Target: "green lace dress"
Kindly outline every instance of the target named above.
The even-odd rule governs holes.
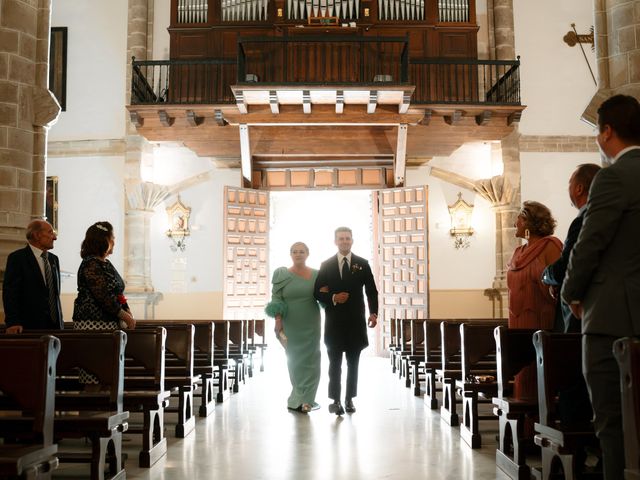
[[[305,279],[292,273],[286,267],[280,267],[274,273],[272,281],[272,299],[265,309],[266,314],[273,317],[279,314],[283,317],[283,328],[288,340],[286,349],[288,369],[292,388],[288,401],[288,407],[294,409],[306,403],[311,405],[315,405],[315,398],[320,378],[320,363],[321,359],[320,346],[320,311],[319,306],[313,295],[314,285],[318,271],[313,269],[311,278]]]

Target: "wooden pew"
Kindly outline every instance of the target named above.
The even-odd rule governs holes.
[[[212,320],[154,320],[138,322],[139,326],[143,327],[154,326],[160,327],[170,325],[193,325],[194,329],[194,350],[193,357],[194,365],[193,369],[194,373],[198,378],[197,388],[194,392],[194,396],[200,397],[199,416],[206,417],[212,413],[215,407],[216,400],[214,393],[214,379],[217,368],[214,361],[215,353],[215,347],[214,334],[215,326]]]
[[[636,338],[625,338],[614,342],[614,353],[620,366],[622,411],[625,452],[625,480],[640,480],[640,340]]]
[[[498,388],[497,396],[493,398],[494,407],[493,411],[499,421],[499,443],[496,453],[496,465],[512,479],[521,480],[529,480],[531,473],[526,460],[526,451],[533,446],[533,437],[526,438],[524,432],[524,426],[525,418],[537,418],[538,408],[537,398],[527,399],[523,398],[517,399],[513,397],[514,378],[524,367],[533,364],[536,360],[536,354],[533,342],[533,335],[536,330],[530,329],[509,329],[503,326],[499,326],[494,329],[496,348],[497,374]]]
[[[440,409],[441,418],[451,426],[455,426],[459,425],[459,417],[457,413],[455,389],[455,381],[461,379],[462,372],[461,351],[460,325],[467,322],[476,325],[486,324],[495,326],[506,323],[506,319],[488,319],[450,319],[442,321],[440,325],[441,337],[441,367],[435,371],[436,378],[442,385],[442,405]]]
[[[214,333],[214,342],[215,346],[214,357],[214,363],[217,368],[218,392],[215,400],[220,403],[224,401],[229,397],[230,391],[228,378],[229,366],[229,346],[230,342],[229,338],[230,322],[227,320],[213,320],[215,328]]]
[[[264,371],[264,354],[267,347],[266,338],[266,324],[265,319],[255,319],[250,325],[249,337],[252,339],[250,348],[251,348],[255,351],[259,349],[260,351],[260,372]],[[261,337],[258,339],[255,337]]]
[[[6,443],[0,444],[0,478],[51,479],[51,472],[58,466],[57,445],[53,443],[54,407],[56,368],[56,360],[60,351],[60,340],[51,336],[44,336],[40,338],[0,338],[0,418],[0,435]]]
[[[421,384],[424,380],[425,353],[424,350],[424,324],[428,321],[425,319],[411,319],[411,327],[410,354],[407,358],[408,365],[407,368],[410,382],[409,386],[412,387],[415,396],[422,396]]]
[[[177,408],[170,407],[165,408],[165,412],[176,412],[178,417],[175,432],[176,437],[184,438],[195,429],[195,417],[193,413],[193,397],[194,387],[198,382],[198,378],[194,373],[194,341],[195,329],[192,324],[170,324],[166,322],[155,321],[150,323],[139,322],[139,328],[155,328],[160,324],[167,332],[165,347],[165,387],[171,391],[171,396],[178,399]]]
[[[139,454],[139,467],[149,468],[167,453],[167,443],[164,433],[164,410],[169,402],[170,392],[165,389],[165,353],[166,331],[162,326],[156,328],[127,330],[127,343],[125,355],[124,407],[131,412],[142,412],[143,418],[142,426],[130,425],[127,433],[138,433],[142,435],[142,448]]]
[[[397,372],[396,356],[396,352],[399,347],[398,332],[398,328],[397,323],[399,319],[391,318],[389,321],[389,333],[390,337],[388,349],[390,354],[390,362],[392,370],[392,374]]]
[[[246,323],[242,320],[229,320],[229,344],[228,357],[233,367],[229,376],[233,381],[232,391],[236,394],[239,390],[240,382],[244,383],[248,367],[248,353],[246,349]]]
[[[489,404],[498,391],[496,357],[495,359],[496,347],[494,336],[495,325],[465,323],[460,325],[461,351],[461,379],[456,381],[456,389],[462,398],[463,408],[463,418],[460,431],[461,438],[472,448],[481,448],[481,435],[479,431],[479,420],[495,420],[494,415],[479,415],[479,404]]]
[[[585,469],[583,460],[585,447],[597,448],[599,444],[594,432],[589,416],[583,419],[575,419],[570,422],[563,418],[562,403],[567,391],[585,383],[582,375],[581,334],[561,334],[537,330],[532,339],[536,350],[539,421],[534,427],[536,432],[534,442],[541,447],[542,455],[541,479],[545,480],[556,477],[562,471],[565,479],[586,478],[588,474],[593,474],[596,479],[602,472],[590,472]],[[573,396],[566,408],[576,410],[580,404],[580,398]],[[588,398],[586,388],[584,388],[584,395]]]
[[[442,320],[430,320],[423,323],[424,373],[425,386],[424,401],[432,410],[437,410],[439,406],[437,396],[437,392],[442,390],[437,388],[436,381],[436,371],[441,365],[442,356],[441,347],[441,339],[440,324]]]

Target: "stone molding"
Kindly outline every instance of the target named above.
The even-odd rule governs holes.
[[[92,156],[124,156],[126,150],[125,139],[108,139],[106,140],[90,140],[68,141],[52,141],[48,142],[48,157],[69,157]]]
[[[521,152],[598,152],[598,148],[595,140],[595,136],[551,136],[521,135],[519,140]]]

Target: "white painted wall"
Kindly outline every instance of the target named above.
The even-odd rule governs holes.
[[[170,23],[170,12],[171,0],[154,0],[154,17],[153,40],[153,56],[148,60],[164,60],[169,59],[170,39],[168,31],[168,27]]]
[[[514,0],[515,42],[516,55],[521,55],[521,75],[522,103],[527,106],[520,123],[520,133],[532,135],[591,135],[593,130],[579,119],[581,115],[595,93],[596,89],[579,46],[569,47],[563,40],[564,35],[571,29],[571,23],[575,23],[579,33],[586,33],[593,24],[593,2],[582,0]],[[591,67],[595,71],[595,56],[589,45],[583,45]]]
[[[122,179],[124,174],[124,159],[120,157],[75,157],[71,158],[48,158],[47,175],[59,177],[58,191],[59,199],[59,220],[58,239],[55,244],[54,253],[60,257],[61,271],[71,273],[75,276],[64,276],[62,280],[62,293],[71,293],[77,291],[76,274],[81,261],[80,254],[80,247],[87,228],[97,221],[109,221],[114,227],[116,242],[114,254],[109,258],[119,272],[124,276],[124,191]]]
[[[548,206],[558,223],[555,234],[559,239],[564,240],[571,221],[575,218],[577,211],[571,204],[568,193],[568,182],[571,175],[578,165],[584,163],[593,163],[600,164],[600,157],[598,153],[559,153],[555,152],[535,153],[521,152],[521,196],[522,200],[536,200]]]
[[[70,0],[53,0],[51,25],[55,27],[68,27],[67,88],[67,110],[61,113],[57,123],[49,130],[49,141],[123,138],[125,130],[125,93],[126,71],[130,62],[126,55],[128,0],[115,0],[92,2],[86,2]]]

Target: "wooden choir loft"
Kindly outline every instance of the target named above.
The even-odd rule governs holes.
[[[218,166],[241,167],[243,186],[264,189],[297,189],[321,187],[380,188],[404,185],[405,166],[423,164],[435,156],[448,156],[465,142],[501,140],[512,131],[521,114],[519,60],[478,60],[475,0],[171,0],[170,60],[132,60],[130,119],[147,140],[180,142],[201,156],[212,157]]]

